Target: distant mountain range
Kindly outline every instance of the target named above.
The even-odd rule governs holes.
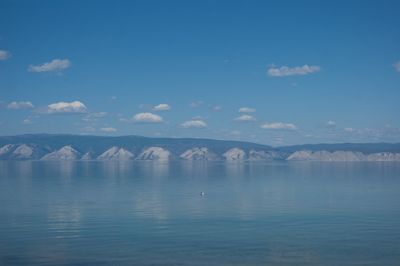
[[[389,143],[374,143],[358,144],[354,143],[332,144],[313,144],[279,147],[275,147],[247,142],[189,138],[151,138],[139,136],[120,136],[116,137],[49,134],[28,134],[30,135],[6,136],[0,137],[0,160],[112,160],[116,161],[137,160],[157,160],[161,161],[174,160],[244,161],[282,160],[295,161],[400,161],[400,143],[393,144]]]

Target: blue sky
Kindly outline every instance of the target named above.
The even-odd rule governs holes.
[[[199,137],[244,140],[274,145],[308,143],[400,141],[400,2],[395,1],[313,1],[4,1],[0,1],[0,135],[32,133],[63,133],[109,135],[134,135],[173,137]]]

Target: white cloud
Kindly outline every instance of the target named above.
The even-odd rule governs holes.
[[[101,118],[106,116],[107,114],[107,112],[97,112],[93,113],[90,113],[90,116],[96,118]]]
[[[107,112],[97,112],[93,113],[90,113],[86,115],[81,119],[84,121],[96,121],[101,118],[105,117],[107,114]]]
[[[274,123],[263,123],[265,124],[261,125],[261,128],[265,129],[278,130],[296,130],[297,128],[298,127],[291,123],[276,122],[272,122]]]
[[[239,109],[239,113],[251,113],[256,112],[256,109],[247,107],[243,107]]]
[[[222,110],[222,106],[218,105],[216,105],[212,107],[212,110],[217,112],[218,111]]]
[[[31,72],[37,72],[35,73],[45,72],[60,71],[69,68],[71,65],[70,61],[67,59],[55,59],[50,62],[47,62],[41,65],[31,65],[28,67],[28,71]]]
[[[201,101],[195,101],[189,104],[189,106],[193,108],[201,107],[200,106],[204,103]]]
[[[85,113],[87,112],[87,108],[82,102],[78,101],[74,101],[72,102],[60,102],[51,104],[47,106],[46,114],[47,113],[51,114],[76,113]]]
[[[166,111],[171,109],[171,106],[167,104],[163,103],[164,104],[159,104],[153,107],[153,111]]]
[[[113,96],[112,95],[111,100],[117,100],[117,96]]]
[[[190,121],[186,121],[180,125],[182,126],[180,127],[187,128],[204,128],[208,125],[202,120],[188,120]]]
[[[331,128],[335,128],[336,126],[336,122],[331,120],[330,120],[326,123],[326,127]]]
[[[16,102],[18,101],[14,101],[7,105],[8,110],[9,109],[29,109],[34,108],[33,104],[29,101],[22,101]]]
[[[320,67],[318,66],[314,66],[304,65],[302,66],[292,67],[292,68],[287,66],[277,67],[270,67],[267,72],[269,76],[274,77],[281,77],[297,75],[305,75],[315,73],[320,71]]]
[[[133,120],[134,122],[145,123],[159,123],[163,122],[163,118],[161,116],[151,113],[145,112],[143,113],[139,113],[135,115],[134,114]]]
[[[246,115],[242,115],[234,119],[237,121],[241,122],[245,122],[256,121],[256,118],[253,116],[245,114]]]
[[[345,129],[344,127],[344,131],[350,133],[356,132],[355,131],[355,129],[350,127],[346,127]]]
[[[112,127],[104,127],[100,129],[102,131],[108,133],[113,133],[117,132],[117,129],[116,129]]]
[[[96,131],[94,127],[90,126],[86,126],[88,127],[84,127],[82,130],[86,132],[95,132]]]
[[[32,120],[29,118],[24,119],[22,122],[24,125],[32,124]]]
[[[400,61],[396,63],[395,62],[394,66],[396,70],[396,71],[400,72]]]
[[[4,50],[0,50],[0,60],[5,60],[11,57],[11,56],[10,52]]]

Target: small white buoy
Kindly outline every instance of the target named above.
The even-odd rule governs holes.
[[[200,192],[200,196],[204,196],[206,194],[204,192]]]

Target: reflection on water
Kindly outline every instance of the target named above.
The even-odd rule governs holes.
[[[155,161],[145,161],[138,164],[139,168],[141,172],[142,172],[144,176],[150,176],[153,178],[157,179],[164,178],[168,176],[169,168],[169,163],[167,160],[166,162],[162,161],[159,162]]]
[[[48,211],[48,216],[47,221],[49,230],[56,233],[56,238],[70,237],[79,237],[81,214],[79,207],[75,206],[49,206]],[[70,235],[74,232],[75,234]]]
[[[349,265],[353,264],[396,265],[400,258],[400,200],[400,163],[321,163],[299,162],[295,163],[273,162],[236,163],[182,162],[4,162],[0,163],[0,265],[74,265],[78,264],[105,265],[293,265]]]

